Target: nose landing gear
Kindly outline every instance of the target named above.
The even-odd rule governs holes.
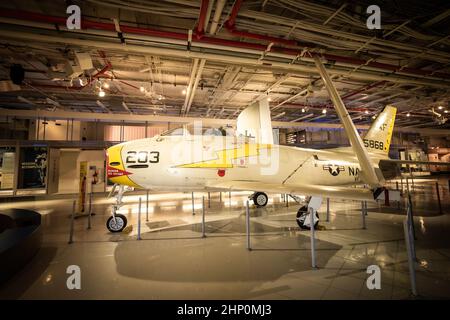
[[[116,213],[123,204],[122,200],[123,196],[123,195],[126,191],[124,186],[115,184],[112,189],[109,196],[114,193],[117,186],[119,187],[117,194],[115,196],[116,198],[116,202],[113,206],[112,211],[112,216],[108,218],[107,223],[106,221],[106,226],[109,231],[115,233],[123,231],[127,224],[127,220],[125,216],[121,214]]]

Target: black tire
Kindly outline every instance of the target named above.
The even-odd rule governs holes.
[[[267,194],[266,194],[262,192],[257,192],[253,195],[252,199],[255,206],[256,205],[258,207],[262,207],[266,206],[268,202],[268,198]]]
[[[125,228],[127,224],[127,220],[125,216],[121,214],[115,214],[117,226],[115,225],[114,220],[112,216],[108,218],[107,223],[106,221],[106,226],[109,231],[113,233],[122,232],[124,228]]]
[[[296,220],[296,221],[300,228],[306,230],[310,230],[310,227],[305,225],[305,223],[304,225],[305,219],[308,213],[308,208],[305,204],[305,206],[300,207],[297,213]],[[316,229],[318,225],[319,221],[319,216],[317,212],[316,213],[316,217],[318,220],[314,225],[314,229]]]

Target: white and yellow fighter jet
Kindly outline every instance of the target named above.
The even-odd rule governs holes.
[[[399,174],[398,164],[409,163],[408,161],[390,160],[388,156],[395,121],[396,107],[386,106],[376,119],[363,139],[359,135],[341,99],[322,65],[318,63],[318,68],[330,94],[342,123],[352,146],[323,150],[307,149],[273,144],[268,101],[263,101],[249,107],[241,113],[237,121],[237,131],[244,135],[231,134],[226,130],[203,128],[199,125],[190,125],[175,129],[149,139],[136,140],[115,145],[107,150],[107,174],[109,179],[116,184],[128,186],[140,189],[182,191],[210,191],[214,190],[229,191],[253,191],[253,201],[258,206],[265,206],[268,200],[267,193],[273,193],[351,199],[364,201],[375,200],[381,192],[386,179],[390,179]],[[126,225],[126,217],[113,211],[113,216],[107,222],[108,229],[113,232],[120,232]],[[301,208],[297,216],[300,227],[307,227],[299,216],[304,214],[305,208]]]

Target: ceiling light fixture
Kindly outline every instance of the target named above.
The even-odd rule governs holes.
[[[186,89],[183,89],[182,92],[183,95],[186,95],[187,92]]]
[[[322,111],[323,114],[326,114],[327,112],[328,111],[324,108]]]
[[[146,91],[145,90],[145,89],[142,85],[140,88],[141,93],[142,92]]]
[[[441,110],[443,109],[443,106],[438,106],[438,109]]]
[[[105,82],[103,85],[103,88],[107,89],[111,87],[110,86],[109,83]]]
[[[409,112],[405,115],[408,117],[410,117],[410,113]]]
[[[105,97],[106,94],[105,91],[101,90],[98,92],[98,96],[101,97]]]

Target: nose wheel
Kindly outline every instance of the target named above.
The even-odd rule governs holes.
[[[106,225],[108,230],[111,232],[115,233],[123,231],[127,224],[127,220],[125,216],[121,214],[115,214],[115,216],[112,216],[108,218]]]
[[[254,204],[258,207],[262,207],[266,206],[268,202],[268,195],[262,192],[255,192],[251,197],[253,201]]]

